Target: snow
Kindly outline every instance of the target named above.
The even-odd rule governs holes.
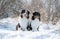
[[[1,19],[0,22],[0,39],[60,39],[60,30],[54,27],[53,27],[54,29],[47,27],[50,26],[52,27],[53,25],[52,24],[43,24],[45,23],[41,24],[41,25],[39,29],[40,30],[35,32],[31,31],[23,31],[19,30],[21,31],[17,31],[15,30],[16,26],[17,22],[18,24],[17,19],[13,18],[15,19],[11,18],[4,18],[6,19]],[[60,23],[59,21],[56,25],[54,25],[55,27],[57,25],[58,27]],[[58,23],[59,23],[59,24],[58,25]]]

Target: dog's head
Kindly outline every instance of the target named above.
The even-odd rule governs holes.
[[[40,20],[40,13],[38,12],[34,12],[32,18],[33,21],[36,17],[37,18]]]
[[[22,10],[21,13],[21,18],[22,18],[26,17],[28,20],[30,12],[27,10]]]

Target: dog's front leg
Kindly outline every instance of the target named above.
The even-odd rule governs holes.
[[[18,28],[20,28],[19,22],[16,26],[16,30],[18,30]]]

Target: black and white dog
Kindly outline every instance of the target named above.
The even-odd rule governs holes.
[[[30,25],[27,29],[29,29],[33,31],[39,31],[40,21],[40,13],[38,12],[34,12],[31,20]]]
[[[27,28],[29,21],[29,16],[30,12],[27,10],[22,10],[21,13],[21,15],[19,19],[18,20],[18,24],[16,25],[16,29],[17,31],[20,27],[21,29],[22,30],[24,31],[28,29]]]

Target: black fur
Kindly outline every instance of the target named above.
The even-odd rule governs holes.
[[[28,14],[27,19],[29,19],[29,15],[30,13],[27,9],[27,16]]]
[[[19,30],[17,29],[21,27],[19,23],[16,25],[16,30]]]
[[[27,26],[27,30],[30,31],[32,30],[31,24]]]
[[[33,21],[35,19],[33,15],[32,18]]]
[[[30,13],[27,9],[27,15],[31,14]]]
[[[39,16],[39,22],[41,20]]]
[[[21,17],[22,18],[23,18],[22,14]]]
[[[40,13],[39,12],[35,12],[34,11],[33,16],[40,16]]]
[[[25,13],[25,10],[23,10],[22,9],[21,14]]]
[[[29,16],[27,16],[27,19],[29,19]]]
[[[40,20],[40,13],[38,12],[34,12],[32,18],[33,21],[35,19],[34,16],[38,16],[39,18],[39,22]]]
[[[37,29],[39,32],[39,27]]]
[[[21,18],[23,18],[22,14],[25,13],[27,14],[27,19],[29,19],[29,14],[31,13],[27,10],[26,12],[26,10],[22,10],[21,13]]]
[[[21,27],[19,23],[18,22],[19,29]]]

